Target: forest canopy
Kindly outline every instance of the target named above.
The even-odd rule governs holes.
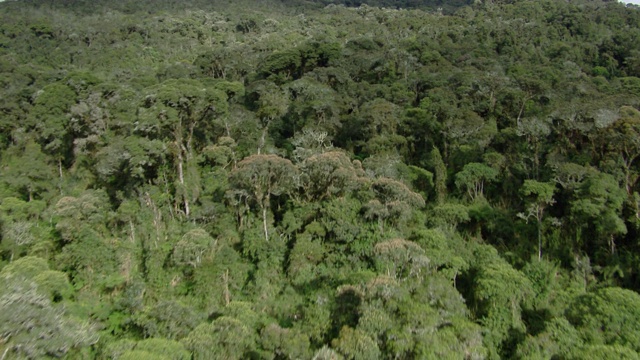
[[[0,2],[0,359],[419,359],[640,358],[640,8],[611,1],[590,0],[442,1],[171,1],[24,1]]]

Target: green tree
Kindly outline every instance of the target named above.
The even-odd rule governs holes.
[[[182,339],[189,334],[198,324],[201,319],[201,315],[197,313],[193,307],[181,301],[174,299],[167,298],[151,304],[133,315],[132,320],[142,331],[145,337],[154,338],[161,338],[171,340],[175,340]]]
[[[371,188],[375,195],[374,199],[369,201],[365,206],[367,217],[377,219],[380,231],[384,231],[384,225],[389,220],[392,225],[401,226],[411,217],[414,210],[420,209],[425,206],[425,202],[421,195],[412,191],[404,183],[388,178],[380,178],[372,181]]]
[[[198,267],[206,258],[211,256],[211,253],[217,242],[203,229],[193,229],[186,233],[174,247],[172,255],[173,261],[180,266],[186,266],[194,268]]]
[[[340,126],[340,116],[344,101],[336,91],[329,86],[319,82],[307,76],[295,81],[287,85],[291,98],[290,113],[295,114],[296,119],[294,131],[297,132],[303,129],[314,129],[326,131],[329,134],[334,135]]]
[[[293,189],[296,169],[290,161],[279,157],[275,155],[252,155],[239,162],[237,167],[231,174],[231,186],[238,190],[243,191],[247,194],[256,202],[261,213],[265,240],[269,241],[267,218],[271,205],[271,197],[285,194]]]
[[[576,199],[571,202],[571,213],[578,222],[580,228],[585,228],[589,230],[590,223],[593,228],[595,237],[599,240],[605,240],[608,245],[611,255],[616,252],[615,236],[626,233],[627,229],[625,223],[620,217],[621,210],[626,197],[626,191],[622,190],[613,176],[605,173],[596,173],[585,178],[576,190]]]
[[[77,98],[75,91],[65,84],[58,82],[46,86],[39,92],[35,96],[34,107],[30,114],[32,121],[36,127],[38,136],[44,150],[54,155],[58,163],[59,171],[62,172],[62,163],[67,160],[72,144],[72,133],[69,127],[69,123],[70,117],[68,113],[72,105],[76,104]]]
[[[347,359],[358,360],[363,360],[368,359],[372,360],[381,358],[382,355],[375,341],[370,337],[361,331],[345,326],[340,331],[339,337],[333,340],[332,345],[337,350]]]
[[[374,246],[374,251],[375,257],[380,272],[386,272],[388,276],[398,279],[404,279],[414,277],[420,280],[422,272],[429,266],[430,261],[425,252],[420,246],[410,241],[402,239],[393,239],[388,241],[380,242]]]
[[[205,323],[198,326],[186,337],[181,341],[192,354],[194,360],[215,359],[240,359],[244,358],[248,355],[248,351],[255,349],[256,337],[253,330],[239,320],[231,317],[224,316],[216,319],[211,323]]]
[[[16,194],[30,201],[40,198],[48,198],[53,187],[54,171],[47,163],[47,156],[41,150],[40,145],[30,139],[26,143],[21,146],[16,146],[9,149],[2,158],[0,165],[2,169],[0,180],[7,184]]]
[[[541,260],[542,256],[543,231],[542,227],[543,223],[543,218],[545,213],[546,207],[551,206],[555,203],[555,199],[553,197],[555,189],[555,184],[539,182],[534,180],[525,180],[525,181],[521,189],[521,194],[528,198],[526,210],[526,213],[520,213],[517,215],[527,221],[531,218],[534,218],[537,224],[538,252],[538,260]]]
[[[363,181],[363,174],[355,167],[353,163],[345,153],[340,151],[331,151],[324,153],[315,155],[308,158],[300,165],[300,172],[302,191],[308,201],[320,201],[328,199],[332,197],[343,196],[357,189]]]
[[[445,200],[447,193],[447,168],[438,149],[435,146],[431,152],[431,161],[433,165],[435,178],[436,204],[442,204]]]
[[[55,295],[68,297],[71,291],[65,277],[61,279],[49,271],[45,260],[32,257],[24,257],[3,268],[0,272],[0,333],[2,358],[14,356],[35,359],[47,356],[61,357],[81,348],[95,344],[99,339],[95,327],[87,321],[75,317],[68,312],[63,304],[54,302],[62,300]]]
[[[640,352],[640,326],[636,320],[639,315],[640,295],[630,290],[612,287],[614,288],[603,288],[576,298],[567,310],[566,315],[568,320],[576,327],[587,344],[621,345]]]
[[[529,280],[519,271],[515,269],[505,261],[497,256],[496,251],[488,247],[485,254],[478,253],[479,258],[478,274],[473,288],[475,301],[478,307],[478,316],[481,320],[482,325],[486,327],[489,332],[484,339],[485,344],[490,352],[490,357],[494,358],[498,356],[503,347],[503,343],[507,340],[514,330],[524,331],[525,327],[522,318],[522,302],[529,296],[532,286]]]
[[[265,146],[269,129],[274,120],[279,119],[287,113],[289,107],[290,99],[288,93],[277,85],[272,82],[264,80],[253,83],[247,90],[247,95],[260,122],[261,134],[258,143],[257,154],[261,154]]]
[[[276,358],[280,357],[287,358],[309,358],[309,348],[310,344],[307,336],[295,330],[282,328],[275,324],[271,324],[264,327],[261,332],[261,340],[262,346],[268,353]]]
[[[619,111],[620,117],[608,128],[605,136],[607,143],[607,147],[610,152],[611,156],[618,158],[624,173],[624,186],[629,196],[633,191],[640,177],[634,165],[636,161],[640,156],[640,111],[628,106],[622,106]]]
[[[195,152],[198,140],[203,142],[211,123],[211,118],[227,113],[227,95],[222,91],[190,79],[180,79],[176,80],[168,80],[159,85],[146,89],[147,94],[144,98],[138,112],[138,120],[136,131],[149,137],[165,141],[175,164],[176,175],[175,192],[176,209],[183,211],[186,217],[190,216],[192,203],[198,199],[200,191],[199,176],[196,166]]]
[[[138,342],[135,347],[135,351],[146,351],[154,355],[166,357],[167,359],[174,360],[186,360],[190,359],[190,353],[184,348],[182,344],[174,340],[155,338],[149,338]]]
[[[457,173],[455,183],[460,190],[466,190],[469,197],[472,201],[474,201],[480,198],[484,197],[484,188],[486,183],[496,180],[498,173],[496,170],[486,165],[479,163],[469,163],[464,166],[463,170]]]
[[[524,359],[547,358],[552,358],[556,356],[572,358],[568,355],[575,354],[577,349],[581,349],[584,343],[578,331],[564,318],[555,318],[545,323],[545,330],[535,336],[528,336],[523,342],[519,344],[516,351],[516,355]]]

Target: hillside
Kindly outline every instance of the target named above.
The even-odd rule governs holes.
[[[497,359],[501,358],[636,359],[640,354],[640,10],[614,2],[550,0],[344,3],[321,1],[30,1],[0,2],[0,359]]]

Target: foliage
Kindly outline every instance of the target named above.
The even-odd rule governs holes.
[[[467,358],[637,358],[640,227],[640,11],[613,1],[297,1],[48,1],[0,1],[0,288],[0,358],[334,359]]]

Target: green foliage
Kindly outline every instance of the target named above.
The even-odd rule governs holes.
[[[47,159],[45,155],[42,151],[40,145],[32,141],[28,141],[24,146],[15,147],[10,149],[7,154],[2,160],[3,173],[0,180],[8,185],[9,188],[18,196],[29,201],[45,197],[47,192],[53,190],[54,180],[54,173],[51,167],[47,163]]]
[[[421,273],[429,266],[430,260],[426,255],[424,250],[416,244],[402,239],[394,239],[392,240],[377,243],[374,248],[374,252],[379,272],[385,272],[390,276],[394,278],[402,278],[421,277]]]
[[[493,181],[498,177],[498,172],[494,169],[486,165],[479,163],[470,163],[464,166],[463,170],[456,174],[455,185],[461,190],[466,190],[469,197],[472,201],[484,197],[484,188],[485,182],[488,183]]]
[[[535,336],[529,336],[517,347],[516,355],[522,358],[550,358],[557,356],[568,358],[584,345],[577,330],[564,318],[555,318],[547,321],[545,330]]]
[[[370,337],[358,330],[345,326],[340,331],[339,337],[332,342],[332,346],[338,350],[346,359],[360,360],[369,359],[378,359],[382,356],[376,343]]]
[[[45,259],[28,256],[19,259],[2,268],[1,272],[3,279],[8,279],[6,280],[24,278],[31,279],[49,270],[49,267]]]
[[[640,210],[639,12],[616,2],[567,1],[370,1],[366,3],[332,1],[123,1],[115,2],[0,2],[0,316],[0,358],[16,358],[341,359],[460,358],[636,358],[637,344],[638,237]]]
[[[571,212],[580,223],[588,222],[592,224],[595,230],[593,235],[600,239],[607,239],[610,252],[614,253],[616,249],[615,246],[614,237],[627,232],[626,225],[619,215],[626,196],[624,190],[620,188],[614,177],[608,174],[602,173],[598,173],[586,178],[581,184],[577,191],[580,197],[571,203]]]
[[[87,321],[76,318],[68,314],[64,307],[52,303],[48,295],[44,295],[35,283],[28,278],[22,276],[15,278],[10,272],[3,269],[1,273],[3,285],[0,294],[0,333],[5,340],[3,354],[16,357],[39,358],[46,356],[61,357],[73,350],[92,345],[99,341],[94,326]]]
[[[474,290],[474,299],[477,304],[482,323],[489,331],[484,341],[492,357],[505,350],[505,343],[514,331],[521,331],[525,330],[522,318],[522,303],[531,293],[532,286],[529,280],[520,272],[512,267],[502,259],[498,258],[483,264],[479,269]]]
[[[146,337],[170,339],[169,340],[181,339],[191,332],[196,326],[200,320],[200,316],[189,306],[181,302],[173,300],[165,300],[145,309],[143,313],[135,315],[134,321],[143,331]]]
[[[447,192],[447,170],[442,158],[440,151],[434,147],[431,153],[431,156],[434,168],[435,179],[436,201],[438,204],[442,204],[444,202]]]
[[[300,167],[303,191],[308,200],[323,200],[338,196],[343,196],[357,189],[361,185],[362,179],[362,174],[354,165],[346,154],[336,151],[331,151],[325,153],[314,155],[304,160]]]
[[[566,359],[583,359],[595,357],[602,359],[627,359],[632,360],[639,359],[640,355],[636,352],[628,348],[617,345],[610,346],[606,345],[593,345],[577,349],[570,354]]]
[[[154,338],[150,338],[138,342],[135,347],[135,351],[145,351],[151,354],[171,360],[186,360],[190,359],[190,354],[185,349],[181,343],[173,340]]]
[[[538,258],[542,258],[542,222],[546,207],[553,205],[555,202],[554,196],[555,188],[555,184],[538,182],[534,180],[525,180],[525,181],[521,189],[523,195],[528,198],[527,213],[520,213],[519,216],[528,221],[530,217],[536,219],[538,230]]]
[[[209,324],[205,323],[198,326],[186,337],[182,341],[185,346],[193,355],[193,359],[239,359],[244,358],[249,350],[255,349],[256,336],[251,329],[235,318],[223,316],[215,320]]]
[[[619,288],[603,288],[576,298],[567,310],[567,318],[578,330],[587,344],[621,345],[639,351],[638,338],[640,334],[640,328],[637,321],[640,297],[636,292]]]
[[[195,268],[197,267],[209,256],[216,244],[215,240],[205,231],[201,229],[193,229],[185,234],[175,246],[172,255],[173,261],[180,266],[187,266]]]
[[[74,293],[74,291],[65,273],[59,271],[47,270],[36,275],[33,279],[34,282],[42,293],[48,294],[51,301],[56,302],[64,300],[70,300]]]
[[[169,360],[170,358],[163,355],[159,353],[154,353],[142,350],[130,350],[123,353],[118,359],[131,360],[139,359],[144,360],[158,359],[161,360]]]
[[[284,329],[275,324],[271,324],[264,327],[260,335],[263,349],[275,357],[296,358],[309,358],[309,340],[307,336],[294,330],[288,329]]]

